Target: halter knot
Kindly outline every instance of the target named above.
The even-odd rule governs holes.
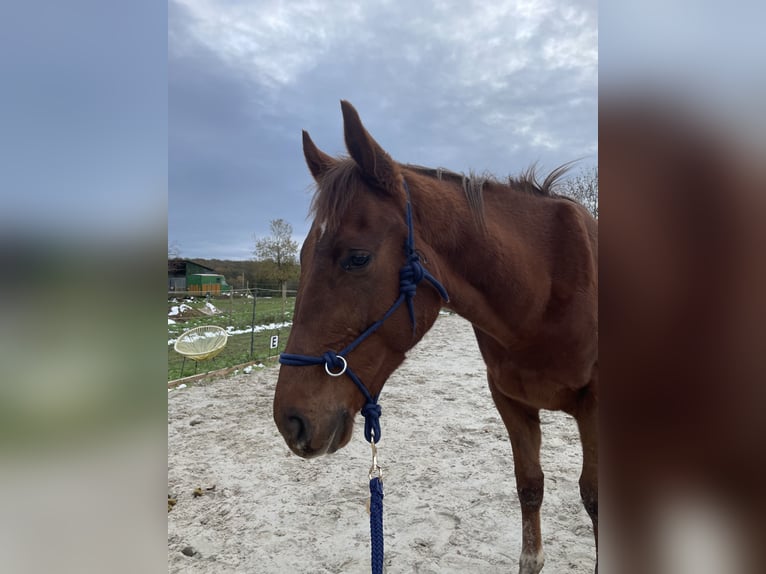
[[[416,293],[418,284],[424,279],[428,280],[434,287],[445,301],[449,300],[448,295],[446,291],[439,281],[434,278],[423,266],[420,261],[420,255],[413,250],[408,249],[407,263],[400,270],[400,280],[399,285],[400,291],[400,295],[404,296],[411,322],[413,335],[415,334],[416,324],[413,299]]]
[[[331,369],[336,370],[341,369],[345,364],[341,361],[336,353],[330,350],[326,352],[321,356],[326,366]]]
[[[380,440],[381,432],[379,419],[382,411],[381,406],[376,403],[369,402],[364,405],[361,411],[361,413],[365,420],[364,436],[367,441],[376,443]]]
[[[409,298],[413,298],[416,292],[418,283],[425,277],[425,271],[420,262],[419,254],[413,253],[408,256],[408,261],[400,270],[400,293]]]

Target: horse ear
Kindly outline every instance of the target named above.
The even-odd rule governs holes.
[[[344,130],[346,146],[351,156],[367,177],[381,185],[385,189],[395,186],[396,176],[395,164],[391,158],[372,137],[364,127],[358,113],[352,105],[346,100],[341,100],[341,105],[344,121]]]
[[[307,131],[303,130],[302,134],[303,138],[303,149],[305,158],[309,169],[315,180],[319,180],[334,163],[334,159],[320,150],[314,143],[310,137]]]

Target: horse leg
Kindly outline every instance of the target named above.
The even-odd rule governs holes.
[[[592,388],[588,387],[584,390],[579,402],[575,416],[579,430],[583,452],[583,465],[579,482],[581,497],[585,508],[592,521],[595,540],[597,557],[596,566],[596,573],[598,569],[598,433],[597,400]]]
[[[489,385],[494,402],[508,431],[512,447],[517,489],[522,515],[522,550],[519,561],[519,574],[538,574],[542,568],[544,563],[540,525],[540,508],[543,500],[544,478],[539,459],[541,440],[539,410],[528,407],[509,398],[500,391],[489,376]]]

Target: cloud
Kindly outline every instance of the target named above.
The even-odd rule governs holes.
[[[442,70],[441,79],[454,86],[481,86],[485,89],[504,90],[513,74],[527,68],[539,71],[580,70],[583,82],[592,82],[596,74],[597,58],[595,10],[586,4],[579,6],[546,0],[495,3],[455,1],[439,2],[372,2],[353,5],[325,0],[271,1],[248,4],[210,0],[174,0],[190,14],[185,34],[171,34],[170,51],[180,56],[193,40],[215,53],[226,64],[251,77],[259,84],[272,88],[294,85],[308,72],[331,57],[342,61],[346,55],[380,58],[387,61],[408,63],[413,68],[426,64]]]
[[[345,153],[338,100],[342,98],[353,102],[373,136],[398,160],[459,170],[490,171],[500,176],[518,172],[535,160],[548,169],[580,156],[590,156],[593,164],[597,147],[597,58],[596,4],[589,0],[570,5],[554,0],[495,2],[453,0],[411,3],[403,0],[357,3],[299,0],[291,2],[261,1],[257,5],[222,0],[173,0],[169,5],[170,229],[171,237],[178,240],[187,257],[191,240],[171,236],[199,217],[186,205],[200,205],[201,197],[224,197],[237,208],[225,208],[205,203],[206,218],[226,221],[227,234],[239,229],[240,237],[267,234],[269,219],[283,217],[304,235],[312,181],[302,161],[300,129],[309,130],[316,143],[329,154]]]
[[[319,60],[330,45],[340,39],[344,28],[357,22],[362,8],[318,0],[287,2],[271,1],[252,3],[217,2],[213,0],[176,0],[175,3],[186,8],[191,17],[187,37],[177,36],[172,38],[172,48],[180,55],[188,46],[188,40],[192,39],[216,53],[226,64],[252,75],[257,83],[273,88],[293,83]],[[342,14],[342,18],[327,18],[328,13]]]

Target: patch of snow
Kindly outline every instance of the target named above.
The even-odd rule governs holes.
[[[186,311],[193,310],[193,308],[186,304],[182,304],[179,306],[172,306],[168,316],[176,316]]]
[[[173,319],[168,318],[168,325],[176,324],[176,321],[172,320]]]
[[[236,335],[237,334],[244,334],[249,333],[253,331],[257,333],[262,331],[271,330],[276,330],[281,328],[288,327],[292,325],[291,320],[286,322],[276,323],[272,323],[260,325],[255,326],[255,329],[248,328],[237,330],[232,330],[230,334]]]

